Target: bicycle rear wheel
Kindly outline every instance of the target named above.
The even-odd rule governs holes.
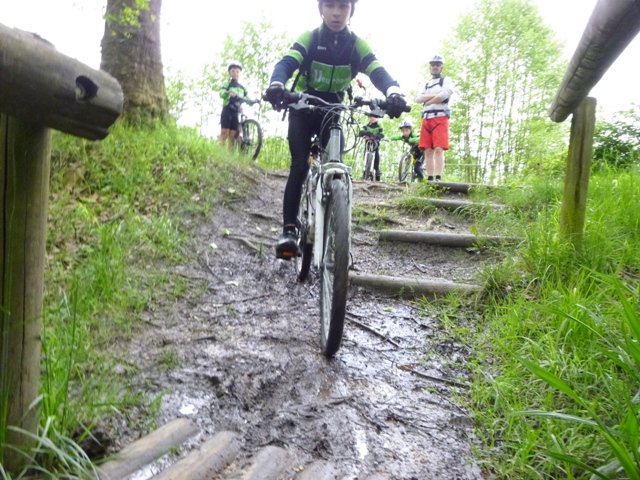
[[[247,119],[241,124],[242,134],[243,136],[241,146],[241,151],[245,154],[249,155],[253,160],[257,159],[262,146],[263,137],[262,130],[258,122],[253,119]]]
[[[408,176],[411,169],[412,159],[410,153],[406,153],[402,155],[402,156],[399,162],[398,171],[398,179],[400,183],[406,182]]]
[[[330,359],[340,347],[343,332],[347,295],[350,235],[348,195],[347,187],[343,179],[337,178],[332,181],[329,200],[326,212],[323,251],[321,266],[320,302],[321,330],[321,345],[324,355]]]
[[[312,258],[313,244],[309,242],[309,219],[310,199],[308,194],[311,180],[310,172],[303,186],[297,220],[298,224],[298,246],[303,255],[295,258],[297,277],[298,281],[303,282],[307,279],[309,272]]]

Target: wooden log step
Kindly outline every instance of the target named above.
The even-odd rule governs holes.
[[[333,480],[337,478],[334,465],[324,461],[317,461],[305,467],[303,471],[298,474],[295,478],[297,480]]]
[[[497,210],[506,208],[506,205],[491,203],[479,203],[466,200],[429,198],[427,197],[409,197],[402,202],[405,204],[409,204],[417,206],[432,207],[440,208],[452,211],[477,210],[482,210],[493,209]]]
[[[240,442],[236,433],[227,431],[223,431],[218,433],[184,458],[156,476],[152,477],[152,480],[181,480],[185,479],[194,480],[206,480],[212,478],[214,474],[220,472],[232,462],[238,454],[240,447]]]
[[[289,455],[287,451],[279,447],[273,446],[268,446],[260,450],[248,471],[242,476],[242,480],[276,480],[280,479],[285,471],[289,469]]]
[[[467,248],[475,246],[515,243],[521,242],[523,238],[508,236],[484,235],[462,234],[458,234],[443,232],[433,232],[394,230],[383,230],[379,232],[379,241],[398,242],[425,243],[429,244],[460,248]]]
[[[475,293],[481,291],[482,287],[478,285],[459,283],[441,280],[430,280],[413,277],[399,277],[352,272],[350,270],[349,275],[350,285],[359,286],[394,292],[403,295],[427,295],[457,293],[466,294]]]
[[[168,423],[146,436],[125,447],[112,458],[99,467],[99,479],[104,480],[122,480],[166,453],[173,448],[180,445],[186,440],[199,432],[198,427],[186,418],[179,418]]]
[[[459,193],[468,194],[472,190],[484,190],[486,191],[497,190],[503,187],[498,186],[475,183],[457,182],[450,182],[438,181],[440,182],[430,183],[430,184],[439,189],[445,190],[454,193]]]

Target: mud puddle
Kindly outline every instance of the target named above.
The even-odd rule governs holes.
[[[194,444],[224,429],[239,433],[243,442],[243,453],[236,463],[240,464],[266,444],[286,447],[300,466],[321,458],[336,465],[339,479],[358,479],[376,473],[390,479],[483,479],[472,457],[472,421],[455,400],[467,390],[464,363],[470,351],[445,334],[440,321],[423,313],[413,301],[382,295],[357,288],[350,288],[343,345],[333,360],[324,359],[319,350],[318,277],[313,271],[309,282],[300,285],[295,279],[293,264],[275,259],[271,248],[279,232],[284,175],[264,174],[258,179],[259,195],[217,208],[213,220],[197,229],[193,259],[176,272],[206,286],[187,300],[147,311],[147,329],[131,343],[129,353],[141,370],[140,383],[148,394],[163,394],[158,426],[182,415],[191,419],[203,430]],[[456,250],[379,244],[371,228],[355,228],[353,242],[355,268],[369,273],[426,275],[468,282],[482,265],[482,259],[471,253]],[[355,201],[386,202],[400,191],[394,188],[370,188],[356,185]],[[137,476],[136,480],[148,478],[173,460],[167,457]]]

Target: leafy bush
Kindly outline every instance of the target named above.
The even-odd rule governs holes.
[[[601,170],[605,165],[621,169],[639,163],[640,157],[640,111],[637,106],[620,113],[616,119],[610,122],[604,121],[597,122],[595,130],[593,154],[594,170]]]

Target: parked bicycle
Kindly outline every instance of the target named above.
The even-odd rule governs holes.
[[[364,150],[363,154],[364,160],[364,168],[362,178],[364,180],[376,180],[375,161],[375,155],[377,150],[378,150],[381,138],[374,135],[364,134],[360,136],[364,139]]]
[[[257,120],[247,117],[241,108],[238,113],[239,116],[239,120],[237,136],[237,142],[242,153],[248,155],[254,160],[256,160],[261,150],[263,139],[263,134],[262,129]]]
[[[421,154],[417,161],[411,151],[413,149],[409,148],[405,150],[400,158],[398,165],[398,181],[401,183],[407,182],[408,177],[412,183],[416,178],[423,179],[424,177],[423,167],[424,163],[424,153]]]
[[[356,125],[354,113],[366,106],[385,113],[386,102],[379,100],[365,100],[357,97],[351,104],[331,103],[313,95],[285,92],[285,103],[289,109],[302,110],[322,110],[326,112],[320,131],[320,138],[329,138],[325,146],[319,141],[320,161],[316,161],[310,169],[303,187],[297,221],[300,257],[295,259],[297,279],[302,282],[307,279],[312,263],[320,271],[320,319],[321,347],[325,356],[332,357],[340,347],[342,338],[345,318],[350,257],[352,191],[351,168],[343,163],[343,155],[355,147],[345,148],[344,128]]]

